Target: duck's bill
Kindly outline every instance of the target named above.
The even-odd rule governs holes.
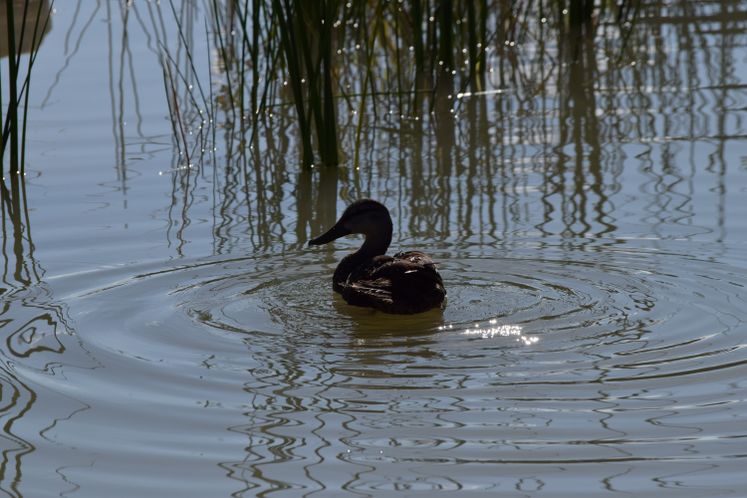
[[[330,230],[316,238],[313,239],[308,242],[309,245],[320,245],[325,244],[344,236],[348,235],[352,232],[340,224],[335,224]]]

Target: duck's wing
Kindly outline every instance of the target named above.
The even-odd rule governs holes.
[[[436,264],[431,257],[424,253],[419,251],[410,251],[408,252],[400,252],[393,257],[393,261],[380,270],[384,272],[394,272],[401,280],[403,289],[413,289],[419,292],[435,289],[437,293],[445,295],[445,291],[442,279],[436,268]]]
[[[406,262],[427,267],[433,267],[435,270],[436,264],[430,256],[420,251],[408,251],[398,253],[393,256],[392,260],[406,261]]]
[[[374,307],[392,313],[412,313],[442,306],[446,293],[441,279],[431,258],[419,251],[398,254],[393,257],[383,256],[374,259],[371,263],[349,278],[342,293],[347,302],[354,305]]]
[[[358,268],[350,274],[347,280],[341,287],[341,294],[347,303],[353,305],[371,307],[381,307],[377,305],[391,306],[392,302],[392,287],[393,283],[391,279],[383,275],[375,275],[376,271],[380,268],[392,262],[394,258],[382,255],[383,256],[377,256]]]
[[[394,304],[393,296],[392,281],[386,278],[380,278],[376,279],[359,279],[355,281],[349,281],[344,285],[342,295],[346,302],[352,305],[378,308],[386,310]]]

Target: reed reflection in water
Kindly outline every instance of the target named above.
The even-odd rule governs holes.
[[[44,280],[44,270],[34,255],[34,244],[32,239],[24,175],[12,175],[0,185],[0,218],[2,222],[2,286],[0,290],[0,329],[4,346],[0,347],[0,420],[3,428],[1,436],[0,488],[10,496],[24,496],[20,484],[29,478],[24,473],[24,462],[32,458],[40,442],[51,442],[44,433],[88,407],[63,396],[50,393],[44,387],[39,394],[39,379],[59,374],[58,369],[64,364],[93,369],[97,366],[81,343],[75,339],[65,303],[55,299],[53,291]],[[64,476],[65,464],[46,455],[38,458]],[[49,476],[39,477],[39,483],[48,482]]]

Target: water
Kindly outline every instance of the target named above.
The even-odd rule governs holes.
[[[447,496],[741,496],[747,488],[743,467],[747,453],[747,268],[747,184],[745,118],[744,3],[699,3],[692,14],[709,20],[708,28],[684,56],[676,49],[682,16],[643,22],[654,31],[650,69],[594,85],[590,101],[565,93],[560,84],[539,102],[520,87],[461,99],[456,117],[436,118],[436,130],[394,117],[366,132],[368,148],[358,171],[346,162],[337,172],[318,168],[309,173],[299,169],[292,115],[280,113],[269,129],[278,141],[248,174],[250,190],[243,193],[244,172],[227,158],[186,169],[173,146],[160,69],[144,6],[127,11],[113,2],[59,4],[37,62],[26,185],[29,214],[19,239],[4,203],[0,371],[0,488],[7,496],[428,496],[436,490]],[[334,264],[361,241],[350,238],[324,248],[306,248],[307,240],[329,226],[351,198],[375,196],[393,211],[396,250],[427,249],[439,262],[450,300],[444,311],[397,317],[347,306],[329,287]]]

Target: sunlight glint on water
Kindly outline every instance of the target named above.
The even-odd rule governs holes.
[[[525,345],[531,345],[537,342],[539,338],[535,336],[525,336],[522,332],[522,328],[517,325],[502,325],[496,326],[497,320],[492,318],[487,324],[482,326],[478,323],[474,323],[474,328],[464,330],[463,334],[467,336],[478,336],[484,339],[499,337],[511,337]],[[442,326],[437,330],[446,330],[452,326]]]

